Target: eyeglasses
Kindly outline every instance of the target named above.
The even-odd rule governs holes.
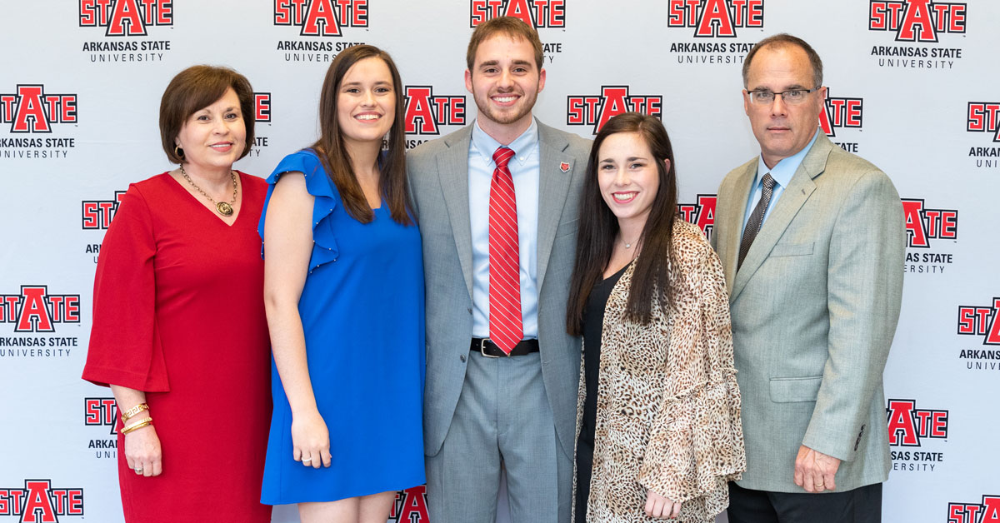
[[[769,90],[755,90],[747,92],[752,103],[763,105],[771,104],[774,102],[776,95],[781,95],[784,103],[791,104],[796,104],[804,102],[808,95],[821,88],[817,87],[812,89],[791,89],[781,92],[776,93]]]

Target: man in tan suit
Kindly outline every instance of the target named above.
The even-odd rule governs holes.
[[[900,198],[888,177],[874,165],[835,146],[818,127],[819,112],[825,109],[821,59],[807,43],[789,35],[777,35],[761,41],[746,57],[743,69],[745,110],[762,151],[759,157],[729,172],[719,188],[714,243],[724,266],[730,297],[737,378],[743,395],[743,420],[748,468],[741,481],[731,484],[730,522],[806,521],[877,522],[881,520],[881,485],[890,470],[882,376],[900,311],[905,242],[904,220]]]

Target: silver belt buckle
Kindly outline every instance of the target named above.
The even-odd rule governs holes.
[[[483,357],[490,358],[500,358],[499,356],[491,355],[486,353],[485,350],[486,343],[492,341],[488,338],[482,338],[480,344],[480,352]]]

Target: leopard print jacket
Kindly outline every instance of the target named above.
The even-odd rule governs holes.
[[[592,477],[587,516],[590,522],[664,522],[647,517],[644,510],[648,489],[682,504],[678,522],[709,522],[729,504],[727,481],[738,480],[746,465],[740,414],[741,399],[735,375],[728,299],[722,266],[699,228],[678,218],[672,231],[676,267],[669,268],[675,296],[667,312],[654,306],[651,324],[641,325],[625,318],[626,303],[632,280],[634,264],[623,273],[608,299],[603,324]],[[582,358],[577,413],[577,438],[580,431],[586,391]],[[576,474],[574,470],[574,498],[575,502]]]

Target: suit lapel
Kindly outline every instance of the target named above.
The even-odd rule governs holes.
[[[574,158],[564,152],[569,143],[549,128],[538,122],[539,140],[539,191],[537,266],[537,289],[541,290],[555,237],[568,193],[574,170],[584,170],[585,166],[575,165]],[[569,166],[566,171],[561,170],[561,166]]]
[[[720,257],[725,265],[724,269],[728,290],[731,295],[737,269],[739,246],[742,234],[743,225],[742,221],[746,205],[756,173],[756,162],[751,162],[744,173],[735,181],[733,191],[734,197],[728,200],[726,209],[717,211],[717,216],[722,213],[727,217],[727,223],[724,229],[727,233],[725,237],[719,239],[718,243],[720,250],[724,250],[724,254]]]
[[[468,159],[472,127],[467,127],[444,138],[446,145],[450,148],[437,158],[439,180],[446,205],[463,274],[470,297],[472,296],[472,241],[470,216],[468,172]]]
[[[821,131],[816,131],[821,134],[798,168],[764,223],[749,250],[743,264],[736,275],[730,297],[731,302],[735,300],[755,272],[767,258],[774,247],[801,208],[816,189],[813,179],[824,171],[829,153],[833,145]]]

